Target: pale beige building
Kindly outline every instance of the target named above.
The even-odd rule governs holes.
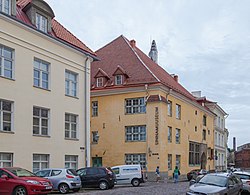
[[[89,131],[90,131],[89,115],[90,99],[90,65],[92,61],[96,59],[96,55],[86,46],[54,19],[54,15],[53,11],[47,3],[42,0],[7,0],[1,1],[0,12],[0,130],[0,167],[9,166],[20,166],[34,171],[48,167],[68,167],[77,168],[89,165],[90,155]]]

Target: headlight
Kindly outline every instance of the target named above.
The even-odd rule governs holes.
[[[41,184],[37,181],[31,180],[27,180],[26,182],[34,184],[38,184],[36,185]]]

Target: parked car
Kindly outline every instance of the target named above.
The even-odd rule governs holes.
[[[140,185],[140,183],[142,183],[144,182],[144,178],[142,168],[140,164],[136,165],[123,165],[111,167],[116,176],[116,183],[117,185],[122,184],[131,184],[136,187]]]
[[[76,192],[80,190],[81,186],[81,180],[80,178],[74,169],[68,169],[62,168],[64,169],[58,168],[52,168],[50,169],[45,169],[38,171],[35,173],[37,176],[46,178],[50,180],[53,185],[53,190],[59,191],[60,193],[65,194],[69,192],[71,190],[74,192]]]
[[[113,188],[115,184],[116,180],[115,175],[112,171],[112,170],[105,167],[88,167],[79,169],[76,171],[79,176],[80,176],[83,188],[94,187],[98,187],[102,190],[107,190],[105,189]]]
[[[242,189],[243,185],[241,180],[235,175],[234,174],[222,173],[212,173],[205,175],[196,183],[190,186],[188,191],[185,195],[195,195],[199,194],[206,195],[214,194],[219,195],[226,195],[224,194],[231,195],[237,195],[241,194]]]
[[[47,179],[43,179],[45,178],[38,177],[29,171],[25,169],[17,167],[11,167],[9,168],[0,168],[0,194],[3,195],[24,195],[43,194],[47,194],[51,192],[52,188],[52,183]]]
[[[242,180],[243,184],[243,190],[244,192],[248,192],[250,195],[250,172],[240,171],[235,171],[234,174],[236,175]]]

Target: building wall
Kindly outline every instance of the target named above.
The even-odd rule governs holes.
[[[160,101],[152,102],[148,102],[146,106],[146,113],[136,114],[125,114],[125,99],[129,98],[144,97],[148,95],[160,95],[166,98],[167,94],[167,90],[163,90],[159,88],[152,88],[147,91],[146,92],[143,87],[135,89],[130,89],[130,92],[123,91],[122,93],[118,93],[118,90],[112,92],[109,96],[107,91],[97,92],[92,92],[91,101],[98,101],[98,117],[91,117],[91,131],[98,131],[99,137],[98,143],[91,143],[91,157],[102,157],[102,164],[105,166],[112,166],[121,164],[125,164],[125,153],[130,153],[134,154],[138,153],[146,153],[147,161],[147,171],[153,173],[155,172],[155,168],[159,165],[162,173],[171,176],[175,165],[176,155],[181,155],[181,173],[185,174],[192,169],[200,168],[200,165],[194,166],[189,166],[189,141],[193,141],[199,143],[203,143],[208,148],[213,149],[213,120],[214,122],[213,115],[205,110],[203,106],[195,106],[184,98],[174,93],[168,95],[168,99],[172,101],[172,117],[167,116],[167,106],[166,102]],[[146,142],[125,142],[125,126],[129,125],[146,125],[147,137]],[[177,128],[181,129],[181,140],[180,144],[175,144],[175,129]],[[177,104],[181,105],[181,120],[177,120],[175,117],[175,105]],[[214,169],[214,164],[213,160],[208,160],[208,155],[206,150],[206,169]],[[168,126],[172,126],[172,143],[168,143]],[[172,170],[168,170],[168,154],[172,154]],[[207,135],[207,139],[202,141],[202,133],[203,129],[206,129]],[[207,116],[207,126],[202,125],[203,114]],[[158,126],[158,144],[156,144],[156,129]],[[197,132],[195,132],[195,126],[197,126]],[[210,134],[207,133],[209,129]],[[195,113],[197,110],[197,116]]]
[[[250,156],[250,150],[249,148],[245,148],[243,149],[235,152],[235,166],[238,168],[240,168],[244,170],[245,169],[249,170],[250,168],[250,160],[249,162]]]
[[[13,166],[20,166],[32,170],[32,159],[34,153],[50,155],[49,164],[50,167],[64,167],[65,159],[65,155],[78,155],[78,166],[81,167],[85,166],[85,152],[79,148],[85,146],[85,132],[89,128],[85,126],[86,120],[86,116],[84,110],[86,104],[89,104],[89,100],[84,97],[89,96],[89,92],[84,93],[84,87],[89,85],[90,60],[85,64],[86,60],[86,56],[79,52],[45,35],[6,17],[0,15],[0,26],[4,26],[0,31],[0,44],[14,49],[14,80],[0,77],[0,99],[5,100],[13,101],[13,123],[14,131],[7,133],[0,130],[0,153],[13,153]],[[33,106],[36,106],[50,109],[49,124],[49,136],[45,137],[38,136],[34,136],[32,131],[33,123]],[[49,90],[33,87],[33,67],[34,57],[50,63],[50,67]],[[78,140],[73,140],[65,139],[65,113],[70,113],[78,115]],[[65,70],[69,70],[78,74],[78,93],[77,98],[71,97],[65,95]],[[88,83],[85,83],[86,79]]]

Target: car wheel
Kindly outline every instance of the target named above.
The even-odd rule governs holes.
[[[80,190],[80,188],[76,188],[78,189],[73,189],[73,192],[79,192]]]
[[[65,194],[69,192],[69,186],[67,184],[63,183],[59,185],[58,189],[60,193]]]
[[[102,190],[104,190],[108,189],[108,183],[105,181],[101,181],[99,184],[99,188]]]
[[[26,191],[25,187],[21,186],[19,186],[15,188],[13,192],[13,195],[27,195],[27,191]]]
[[[140,184],[140,183],[139,179],[133,179],[132,182],[131,182],[134,187],[138,187]]]

